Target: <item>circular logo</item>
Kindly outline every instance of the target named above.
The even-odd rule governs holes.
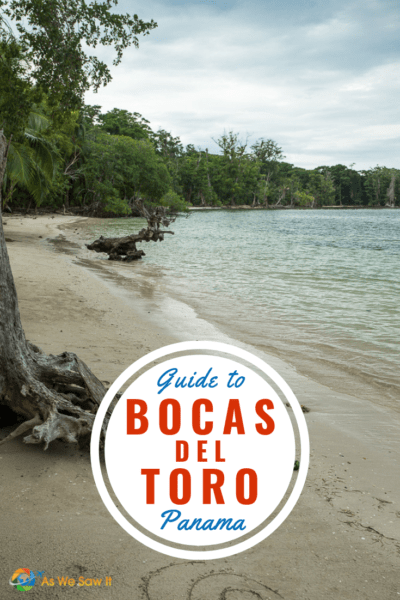
[[[133,364],[120,376],[107,393],[98,411],[93,429],[91,453],[94,478],[101,496],[109,511],[128,533],[151,548],[172,556],[188,559],[214,559],[238,553],[253,546],[272,533],[292,510],[303,488],[308,467],[309,443],[306,425],[300,406],[289,387],[274,370],[260,359],[243,350],[229,345],[212,342],[183,342],[155,351]],[[160,358],[164,359],[146,370],[129,385],[116,404],[107,424],[105,444],[105,460],[109,482],[115,502],[108,490],[101,471],[99,452],[100,435],[107,409],[121,387],[137,372]],[[300,470],[294,475],[293,469],[296,457],[295,434],[290,417],[277,388],[292,407],[300,436],[301,450]],[[130,523],[117,504],[135,521]],[[169,357],[183,351],[185,355]]]
[[[28,591],[32,589],[35,584],[35,576],[33,572],[29,569],[21,568],[16,570],[11,578],[9,583],[14,586],[17,590],[22,591]]]

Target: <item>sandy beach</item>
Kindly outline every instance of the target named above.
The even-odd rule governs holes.
[[[72,596],[138,600],[250,600],[254,598],[295,600],[400,599],[400,474],[399,413],[356,395],[343,394],[301,374],[277,357],[259,354],[285,378],[300,402],[310,409],[306,416],[311,442],[310,470],[302,496],[288,519],[271,537],[243,554],[215,561],[187,562],[161,555],[136,542],[112,519],[102,502],[92,478],[89,454],[57,441],[44,453],[40,447],[25,445],[20,438],[0,448],[1,500],[1,557],[0,598],[14,598],[16,591],[7,583],[15,569],[24,567],[45,572],[46,577],[55,579],[55,586],[37,585],[29,592],[31,598]],[[192,309],[165,297],[145,274],[144,262],[136,277],[128,267],[86,257],[77,260],[72,250],[82,244],[82,230],[88,221],[67,215],[32,217],[4,216],[4,228],[26,337],[48,353],[76,352],[107,386],[132,362],[150,351],[177,341],[200,339],[221,340],[254,350],[227,337],[212,325],[196,317]],[[102,586],[60,586],[57,577],[103,579]],[[2,427],[0,434],[3,439],[13,427]],[[112,577],[111,585],[105,586],[105,577]]]

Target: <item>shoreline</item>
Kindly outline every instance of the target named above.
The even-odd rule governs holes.
[[[329,336],[314,339],[314,345],[301,341],[302,335],[295,337],[299,330],[298,326],[289,319],[259,313],[256,309],[242,318],[239,310],[236,319],[227,319],[220,303],[225,301],[223,297],[216,295],[215,302],[205,302],[196,298],[177,272],[170,273],[167,264],[157,266],[151,258],[137,261],[129,265],[108,261],[104,255],[79,249],[75,251],[77,259],[84,257],[94,265],[111,269],[115,276],[120,276],[122,280],[140,277],[147,280],[148,284],[158,290],[158,304],[161,311],[169,317],[160,319],[161,326],[165,327],[165,322],[174,322],[174,333],[180,331],[182,323],[181,314],[185,315],[184,335],[187,328],[194,333],[200,331],[200,335],[216,340],[222,335],[232,343],[242,343],[250,350],[255,349],[267,356],[279,358],[303,375],[337,392],[342,392],[356,398],[361,396],[374,403],[400,413],[399,393],[400,383],[394,372],[381,371],[382,377],[378,377],[379,371],[368,372],[368,364],[349,361],[344,360],[337,348],[329,346]],[[109,235],[102,230],[101,224],[107,225],[107,220],[89,219],[78,227],[81,233],[76,239],[80,244],[91,241],[100,234]],[[268,318],[268,327],[259,327],[256,322]],[[60,242],[60,246],[67,248],[68,242]],[[308,334],[306,326],[303,331],[304,340]],[[157,250],[151,249],[150,255],[159,251],[157,246]],[[137,228],[141,227],[142,223],[136,222]]]
[[[359,210],[400,210],[400,206],[382,206],[336,205],[325,205],[316,207],[302,206],[269,206],[261,205],[257,206],[245,205],[226,205],[222,206],[190,206],[186,209],[190,212],[193,211],[215,211],[248,210],[252,211],[269,210],[298,210],[302,211],[307,210],[318,211],[328,209]],[[62,212],[44,208],[37,211],[33,209],[27,211],[22,207],[18,207],[15,212],[3,214],[4,219],[22,218],[26,217],[35,219],[43,217],[56,218],[60,217],[64,218],[69,217],[84,220],[98,219],[105,220],[118,218],[119,219],[124,218],[128,219],[133,218],[138,218],[138,215],[115,215],[109,214],[105,216],[98,217],[98,216],[83,215],[81,211],[77,212]],[[73,206],[71,210],[75,210]]]
[[[283,525],[269,538],[246,553],[224,560],[208,562],[198,570],[231,570],[229,577],[253,578],[264,583],[287,600],[342,599],[396,598],[400,591],[398,576],[400,540],[400,452],[398,437],[399,416],[391,410],[330,389],[300,374],[284,361],[225,335],[211,324],[197,317],[195,311],[177,300],[163,297],[163,288],[145,275],[146,268],[134,271],[105,261],[77,258],[72,252],[81,242],[80,226],[87,226],[87,218],[60,215],[31,218],[4,217],[6,238],[15,240],[8,245],[26,336],[49,353],[75,351],[107,386],[137,358],[158,347],[186,339],[213,339],[235,344],[258,354],[279,372],[293,390],[299,401],[311,410],[306,416],[312,447],[311,466],[305,488],[298,504]],[[128,536],[112,519],[104,507],[93,483],[88,456],[57,442],[45,454],[40,448],[26,446],[18,439],[2,447],[0,452],[3,480],[3,511],[2,526],[7,552],[1,569],[9,570],[18,563],[34,567],[35,553],[39,551],[42,567],[55,575],[65,573],[79,549],[80,565],[90,572],[101,570],[106,575],[111,556],[117,598],[140,598],[140,579],[171,564],[171,559],[151,551]],[[158,598],[173,599],[175,571],[171,571],[169,596],[158,589]],[[34,543],[26,544],[22,530],[27,527]],[[46,469],[52,474],[38,478],[37,472]],[[17,518],[21,532],[12,527]],[[25,479],[14,478],[18,469]],[[28,486],[31,492],[27,498],[23,490]],[[53,556],[55,547],[60,548],[59,556]],[[132,579],[132,563],[137,571]],[[59,244],[47,241],[59,238]]]
[[[319,207],[283,206],[260,206],[242,205],[232,206],[227,206],[216,207],[212,206],[193,206],[188,208],[189,211],[208,210],[322,210],[326,209],[365,210],[378,209],[376,210],[387,209],[400,209],[400,206],[363,206],[341,205],[328,205]]]

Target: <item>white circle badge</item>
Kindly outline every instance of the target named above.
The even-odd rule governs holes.
[[[179,558],[197,560],[222,558],[246,550],[270,535],[289,514],[299,497],[305,482],[309,459],[309,439],[303,412],[292,391],[276,371],[259,358],[239,348],[217,342],[184,342],[162,348],[145,356],[125,370],[108,391],[97,413],[92,433],[91,456],[94,479],[103,501],[112,515],[129,534],[152,549]],[[104,457],[109,485],[108,489],[102,473],[99,448],[105,417],[107,426],[105,436]],[[117,402],[110,416],[106,414],[117,392],[139,371],[143,371],[127,388]],[[300,438],[300,451],[296,451],[295,433],[286,406],[287,401],[292,408]],[[300,456],[300,470],[294,474],[293,469],[296,455]]]

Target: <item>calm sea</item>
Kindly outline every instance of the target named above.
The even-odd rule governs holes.
[[[400,211],[388,209],[378,210],[248,211],[193,211],[188,218],[179,217],[171,227],[175,235],[165,236],[165,242],[142,244],[146,257],[136,268],[163,275],[162,283],[168,293],[192,306],[200,316],[218,325],[225,333],[286,359],[301,371],[335,389],[369,397],[378,402],[400,407],[400,343]],[[93,237],[101,233],[108,236],[130,234],[145,225],[141,219],[115,219],[92,231]]]

